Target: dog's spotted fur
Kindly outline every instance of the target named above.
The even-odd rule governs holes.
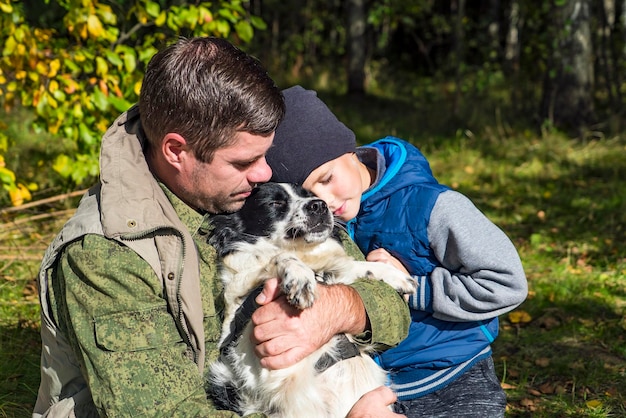
[[[356,401],[366,392],[384,384],[387,374],[369,357],[370,347],[355,346],[349,336],[337,336],[323,347],[298,363],[286,369],[270,370],[261,367],[250,340],[251,326],[248,322],[253,307],[252,298],[245,299],[268,278],[280,277],[282,290],[291,304],[300,309],[306,309],[314,303],[318,282],[348,284],[361,277],[368,277],[386,281],[403,295],[414,292],[416,284],[413,279],[387,264],[357,261],[347,256],[334,234],[333,216],[324,202],[298,187],[288,184],[268,183],[257,187],[239,212],[215,217],[215,228],[210,239],[223,259],[221,275],[224,285],[226,308],[220,344],[221,356],[210,368],[210,384],[217,404],[245,415],[254,412],[262,412],[273,417],[298,418],[344,417]],[[346,355],[351,346],[354,353]]]

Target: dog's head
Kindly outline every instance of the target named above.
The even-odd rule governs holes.
[[[312,244],[321,242],[327,239],[332,235],[334,226],[333,215],[323,200],[319,199],[301,187],[292,184],[282,183],[265,183],[254,189],[241,209],[237,212],[213,217],[214,229],[209,241],[217,250],[221,257],[236,249],[236,244],[243,242],[253,243],[262,238],[268,239],[278,246],[288,245],[297,241]]]

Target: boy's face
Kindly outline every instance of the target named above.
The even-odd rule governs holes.
[[[303,183],[303,187],[325,201],[335,216],[344,221],[348,221],[356,217],[360,209],[361,195],[369,186],[372,180],[365,165],[360,162],[354,153],[347,153],[339,157],[325,163],[314,170]]]

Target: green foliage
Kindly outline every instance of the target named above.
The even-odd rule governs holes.
[[[94,0],[59,0],[54,4],[61,13],[62,26],[55,22],[45,22],[35,25],[28,21],[23,1],[0,0],[0,42],[3,46],[0,64],[0,101],[7,111],[18,106],[35,109],[34,130],[70,140],[77,146],[73,155],[59,155],[54,164],[54,170],[77,184],[93,180],[98,173],[98,154],[100,137],[115,117],[137,100],[145,67],[159,47],[181,35],[190,36],[208,35],[231,38],[236,41],[250,42],[255,30],[265,30],[265,23],[258,17],[249,14],[244,1],[192,2],[158,2],[146,0],[124,1],[110,4]],[[21,187],[7,168],[1,167],[0,181],[6,191]],[[0,138],[0,145],[6,143],[5,149],[0,149],[0,156],[10,153],[16,138]]]

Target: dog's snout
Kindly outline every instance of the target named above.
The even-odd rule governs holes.
[[[326,204],[323,200],[319,199],[315,199],[308,202],[305,206],[305,208],[308,212],[316,214],[320,214],[325,212],[329,210]]]

